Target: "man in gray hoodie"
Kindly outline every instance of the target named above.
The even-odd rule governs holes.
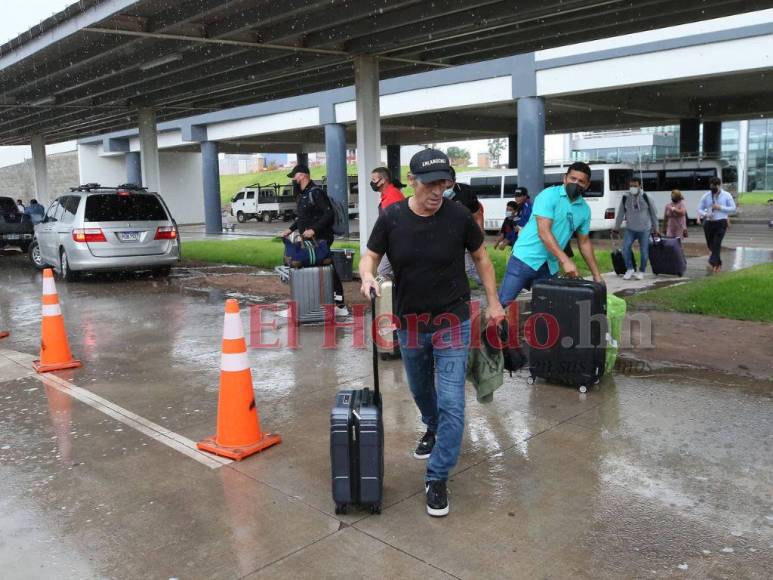
[[[623,255],[626,265],[626,272],[623,278],[629,281],[633,275],[639,280],[643,279],[648,262],[649,238],[651,233],[657,233],[658,222],[656,209],[653,203],[642,190],[640,180],[635,177],[630,180],[629,194],[623,196],[618,209],[613,233],[617,235],[624,219],[626,223],[623,246]],[[634,272],[632,245],[638,239],[641,256],[640,272]]]

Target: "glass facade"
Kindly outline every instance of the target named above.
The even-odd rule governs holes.
[[[748,125],[748,148],[744,155],[740,155],[739,149],[741,140],[741,123],[737,121],[723,122],[721,134],[721,158],[729,163],[727,170],[723,171],[723,182],[736,182],[736,166],[745,159],[747,163],[747,191],[773,191],[773,118],[749,120]],[[672,145],[630,146],[607,148],[590,148],[572,151],[572,159],[587,162],[629,163],[636,165],[639,161],[644,162],[662,160],[666,158],[679,158],[679,126],[663,126],[639,128],[638,133],[650,133],[663,136],[674,137]],[[599,136],[616,134],[616,131],[593,133]],[[702,125],[699,133],[702,138]]]
[[[747,174],[748,191],[773,191],[773,119],[756,119],[749,121],[748,150],[747,157],[748,161]]]

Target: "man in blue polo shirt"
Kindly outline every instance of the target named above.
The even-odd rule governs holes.
[[[557,275],[560,267],[568,277],[579,277],[577,266],[563,250],[575,232],[577,236],[579,249],[590,269],[595,281],[603,282],[595,257],[589,235],[591,211],[582,194],[590,187],[591,171],[587,163],[575,162],[569,168],[563,179],[563,184],[546,188],[535,198],[530,219],[519,235],[510,258],[499,292],[500,303],[505,307],[515,300],[522,289],[530,287],[532,282]]]

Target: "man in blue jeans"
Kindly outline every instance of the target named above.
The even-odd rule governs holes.
[[[522,289],[529,287],[534,281],[555,276],[561,268],[568,277],[579,277],[577,266],[563,250],[576,232],[579,249],[592,273],[594,281],[603,282],[589,237],[591,210],[582,196],[590,188],[591,174],[590,166],[582,162],[574,162],[568,169],[563,179],[563,184],[546,188],[536,196],[529,221],[518,236],[499,291],[499,302],[506,307],[515,300]]]
[[[465,382],[466,365],[470,342],[470,292],[465,267],[465,252],[469,250],[486,292],[488,319],[498,321],[504,317],[504,312],[497,299],[494,269],[483,243],[483,233],[470,212],[463,205],[444,198],[443,192],[453,184],[448,157],[439,150],[425,149],[411,158],[409,180],[415,192],[412,197],[389,206],[378,219],[368,240],[367,250],[360,262],[361,292],[369,298],[371,289],[380,292],[373,275],[384,253],[388,256],[395,274],[396,312],[400,325],[398,336],[408,382],[426,429],[413,455],[416,459],[428,459],[425,481],[426,508],[429,515],[439,517],[450,513],[446,482],[458,459],[464,430]]]

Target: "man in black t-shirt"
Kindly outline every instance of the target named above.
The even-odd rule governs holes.
[[[366,252],[360,262],[361,292],[368,297],[372,288],[378,292],[374,272],[383,255],[387,255],[394,270],[397,299],[396,312],[400,325],[398,336],[408,382],[427,429],[413,455],[418,459],[428,459],[425,481],[427,512],[433,516],[445,516],[449,510],[446,481],[458,458],[464,429],[464,383],[470,340],[470,291],[465,268],[465,251],[470,251],[486,292],[488,319],[498,321],[505,316],[497,296],[494,269],[483,244],[483,234],[470,212],[459,203],[451,203],[443,197],[444,191],[453,185],[448,157],[439,150],[427,149],[414,155],[410,163],[409,180],[414,189],[413,197],[392,205],[379,217],[369,238]]]

